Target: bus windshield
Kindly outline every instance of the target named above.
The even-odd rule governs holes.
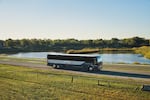
[[[97,62],[99,62],[97,63],[102,62],[102,58],[99,56],[97,56]]]

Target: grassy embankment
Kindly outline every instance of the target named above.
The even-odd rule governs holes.
[[[50,99],[55,100],[60,100],[58,99],[65,100],[98,100],[103,99],[103,100],[107,99],[112,100],[122,99],[139,100],[148,100],[150,97],[150,93],[145,91],[141,91],[141,86],[144,84],[150,84],[150,81],[128,79],[114,78],[107,77],[101,76],[89,76],[85,75],[73,74],[68,72],[60,71],[56,71],[49,69],[50,70],[45,70],[21,67],[22,66],[16,67],[18,66],[4,65],[0,65],[0,100],[15,100],[13,99],[20,100],[32,99],[39,100],[43,100],[41,99],[48,100]],[[100,85],[96,85],[98,84],[98,80],[100,80]],[[72,75],[73,77],[73,83],[72,80]]]
[[[149,59],[150,59],[150,46],[143,46],[139,48],[134,48],[135,52],[136,53],[141,54],[145,57]]]
[[[5,54],[0,54],[0,60],[3,61],[14,61],[18,62],[16,61],[23,62],[29,62],[33,63],[46,64],[46,58],[22,58],[12,57]]]
[[[106,53],[121,52],[131,52],[134,50],[131,48],[85,48],[80,50],[76,50],[70,49],[72,50],[67,50],[66,53],[73,54],[80,54],[93,53],[102,52],[103,53],[107,52]]]

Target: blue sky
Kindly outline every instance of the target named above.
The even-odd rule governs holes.
[[[77,39],[96,39],[100,38],[105,39],[110,39],[115,37],[118,38],[128,38],[136,36],[147,38],[150,38],[150,0],[0,0],[0,39],[6,39],[10,38],[17,39],[27,38],[56,39],[76,38]]]

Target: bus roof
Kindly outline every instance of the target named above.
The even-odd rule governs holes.
[[[65,56],[75,56],[88,57],[100,57],[100,55],[88,54],[69,54],[61,53],[51,52],[53,53],[49,53],[48,55],[52,55]]]

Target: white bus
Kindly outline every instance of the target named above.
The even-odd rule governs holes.
[[[55,53],[50,53],[52,54],[48,54],[47,57],[47,65],[52,66],[54,68],[72,69],[76,69],[86,71],[88,71],[101,70],[102,66],[102,60],[101,56],[97,55],[93,55],[77,54],[71,54]]]

